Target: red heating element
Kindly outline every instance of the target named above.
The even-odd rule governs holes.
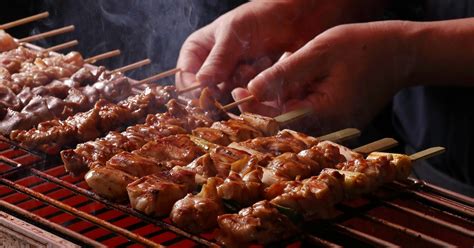
[[[82,177],[71,177],[57,161],[46,160],[39,155],[17,148],[12,144],[0,141],[0,155],[11,159],[11,163],[0,163],[0,199],[88,238],[108,246],[119,247],[137,247],[159,245],[178,247],[185,247],[217,245],[216,240],[217,231],[197,236],[187,233],[171,224],[167,218],[161,219],[152,218],[135,211],[128,206],[107,201],[91,192]],[[442,247],[450,245],[469,247],[474,243],[473,206],[472,199],[454,194],[421,182],[409,180],[405,182],[387,185],[375,193],[365,198],[339,204],[337,208],[338,212],[333,220],[308,223],[303,227],[305,233],[278,246],[298,247],[310,245],[327,246],[365,246],[370,245],[381,246]],[[56,232],[58,235],[77,243],[85,242],[64,233]],[[22,216],[27,222],[36,223],[35,218]],[[21,168],[14,167],[17,164],[22,164]]]

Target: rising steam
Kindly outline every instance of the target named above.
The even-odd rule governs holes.
[[[236,6],[240,1],[201,0],[197,1],[185,0],[145,0],[125,1],[103,0],[99,1],[93,0],[83,0],[79,1],[73,0],[45,0],[38,3],[38,11],[46,10],[50,11],[50,17],[42,22],[34,29],[33,33],[43,32],[53,28],[74,24],[77,30],[72,34],[68,34],[43,41],[39,45],[49,46],[74,39],[79,39],[80,45],[76,48],[86,57],[114,49],[122,49],[122,56],[109,60],[103,63],[111,68],[116,68],[149,57],[154,63],[139,70],[130,72],[129,76],[139,79],[170,68],[175,66],[180,47],[189,34],[210,22],[219,15]]]

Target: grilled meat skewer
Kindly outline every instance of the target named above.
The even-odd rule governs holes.
[[[213,113],[198,107],[194,101],[185,106],[172,99],[166,105],[168,112],[160,113],[153,115],[148,115],[144,124],[139,124],[129,127],[121,133],[111,132],[106,136],[102,138],[77,145],[76,149],[69,149],[61,152],[61,156],[66,170],[74,174],[78,174],[92,167],[93,163],[99,163],[103,164],[113,156],[123,151],[131,152],[140,148],[149,141],[155,140],[176,134],[190,133],[193,129],[204,126],[210,126],[216,118],[221,118]]]
[[[139,121],[144,118],[147,114],[164,110],[164,105],[173,95],[175,91],[173,87],[169,86],[164,88],[159,87],[146,89],[143,93],[130,97],[116,104],[111,103],[104,100],[98,101],[95,105],[93,109],[68,117],[65,121],[57,120],[53,120],[40,123],[36,129],[13,131],[9,137],[13,140],[18,141],[24,146],[33,149],[39,149],[51,153],[57,153],[60,149],[76,143],[82,142],[96,138],[108,132]]]
[[[399,154],[375,153],[364,159],[358,159],[341,163],[335,166],[336,169],[328,168],[323,170],[320,175],[311,177],[302,181],[289,181],[283,182],[279,185],[280,193],[269,197],[268,209],[275,211],[282,209],[293,211],[302,215],[307,219],[331,218],[333,206],[345,199],[350,199],[372,191],[382,184],[396,180],[405,179],[409,174],[411,167],[411,161],[408,156]],[[267,233],[277,233],[279,229],[268,225],[269,220],[253,214],[250,216],[253,221],[249,221],[249,216],[245,214],[256,205],[267,203],[267,201],[257,203],[250,208],[244,209],[237,214],[226,214],[218,217],[218,223],[223,235],[224,242],[250,243],[255,242],[266,244],[280,240],[286,237],[272,236],[269,240]],[[264,234],[245,237],[239,234],[248,232],[257,229]]]

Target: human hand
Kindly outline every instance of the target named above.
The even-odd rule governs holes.
[[[274,116],[298,108],[309,107],[314,110],[314,117],[310,123],[306,121],[306,125],[316,126],[323,130],[335,129],[351,126],[359,127],[367,124],[384,105],[389,102],[394,94],[403,87],[413,69],[414,61],[413,52],[405,40],[406,26],[411,25],[407,22],[392,21],[343,25],[331,29],[319,35],[289,57],[280,61],[261,73],[248,84],[248,90],[243,88],[237,88],[232,91],[233,99],[238,100],[253,94],[258,100],[240,105],[241,111],[245,111]]]
[[[198,81],[205,86],[214,86],[222,82],[219,87],[224,93],[236,87],[245,85],[257,74],[271,65],[276,58],[286,51],[295,51],[317,34],[330,27],[348,20],[358,8],[352,6],[354,1],[341,0],[298,1],[285,0],[283,1],[252,1],[237,8],[220,17],[212,23],[192,34],[185,42],[182,47],[177,64],[185,73],[177,73],[176,82],[178,89],[183,89]],[[345,12],[340,9],[347,9]]]

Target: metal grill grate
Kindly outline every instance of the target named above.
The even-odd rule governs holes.
[[[208,246],[216,245],[216,231],[198,236],[189,234],[173,226],[168,218],[160,219],[151,218],[135,211],[128,206],[108,201],[91,192],[82,177],[71,177],[57,160],[47,160],[39,155],[17,148],[12,143],[0,141],[0,154],[12,160],[10,164],[0,163],[0,199],[5,201],[107,246],[128,247],[140,247],[150,245],[162,245],[175,247]],[[298,237],[278,245],[284,247],[297,247],[309,245],[326,246],[362,246],[373,245],[380,246],[407,245],[419,247],[448,246],[446,245],[470,246],[474,243],[473,206],[472,199],[452,193],[419,181],[409,180],[385,186],[369,197],[339,204],[334,217],[331,221],[323,221],[308,223],[303,227],[304,233]],[[23,168],[15,168],[15,163],[21,163]],[[63,234],[66,239],[76,240]],[[91,220],[88,216],[96,218]]]

